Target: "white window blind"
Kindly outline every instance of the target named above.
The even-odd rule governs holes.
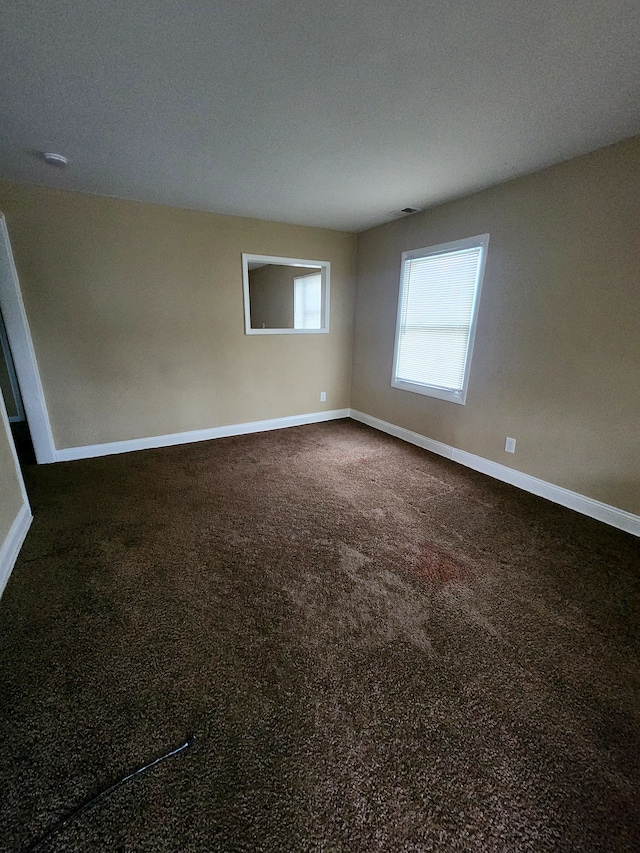
[[[321,272],[294,278],[294,329],[320,329],[322,324],[322,293]]]
[[[394,371],[392,382],[394,386],[464,403],[474,328],[488,235],[477,238],[406,253],[403,257]]]

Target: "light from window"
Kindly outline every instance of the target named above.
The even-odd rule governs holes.
[[[403,253],[402,261],[392,386],[398,388],[464,404],[466,398],[474,335],[489,236],[485,235]]]
[[[294,329],[320,329],[322,325],[322,293],[321,272],[294,278]]]

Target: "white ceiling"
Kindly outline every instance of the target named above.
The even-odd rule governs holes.
[[[358,231],[392,218],[389,213],[405,206],[426,207],[640,133],[640,2],[634,0],[261,0],[2,0],[0,48],[2,83],[0,169],[5,178],[230,214]],[[44,149],[64,153],[71,162],[65,171],[46,166],[32,153]]]

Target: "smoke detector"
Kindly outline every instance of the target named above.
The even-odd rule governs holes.
[[[46,164],[60,168],[65,168],[68,164],[68,159],[64,156],[60,154],[52,152],[41,152],[41,158]]]

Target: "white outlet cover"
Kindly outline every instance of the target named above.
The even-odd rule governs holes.
[[[322,392],[320,392],[320,400],[321,402],[325,402],[326,400],[326,392],[324,391]]]
[[[505,441],[505,452],[515,453],[516,439],[511,437],[507,437]]]

